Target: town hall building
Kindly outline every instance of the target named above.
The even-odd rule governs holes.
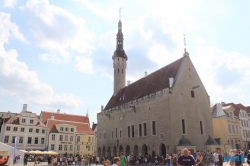
[[[125,84],[126,80],[126,74],[128,57],[123,48],[123,42],[122,23],[119,19],[118,26],[118,31],[116,41],[116,49],[113,56],[114,80],[114,90],[113,94],[105,107],[101,109],[97,116],[98,123],[97,138],[97,150],[98,156],[118,156],[121,151],[126,155],[165,155],[171,153],[180,153],[184,146],[194,153],[198,150],[211,150],[220,149],[220,146],[213,138],[212,116],[210,110],[210,98],[186,50],[186,48],[182,57],[160,69],[132,83]]]

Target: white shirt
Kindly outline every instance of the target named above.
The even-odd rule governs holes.
[[[216,153],[213,154],[214,160],[214,161],[218,162],[219,160],[218,154]]]

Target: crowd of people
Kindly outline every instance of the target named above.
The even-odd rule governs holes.
[[[151,165],[157,165],[162,166],[160,165],[171,166],[190,166],[194,165],[203,166],[223,166],[223,162],[228,162],[232,166],[241,166],[245,161],[245,156],[247,162],[250,166],[250,153],[247,154],[245,151],[237,150],[235,149],[230,151],[229,153],[221,154],[221,152],[217,150],[213,152],[205,151],[198,151],[192,154],[188,149],[184,148],[181,154],[171,154],[151,156],[152,155],[131,155],[125,156],[121,151],[119,157],[102,157],[87,155],[78,155],[74,156],[70,155],[47,156],[39,155],[34,156],[34,166],[36,166],[42,162],[48,162],[48,166],[61,166],[72,165],[83,166],[98,165],[111,166],[109,165],[116,166],[123,166],[127,165],[134,166],[142,165],[146,164]],[[25,166],[27,165],[29,155],[25,155],[23,162]],[[20,156],[16,156],[16,161],[20,162]],[[0,165],[1,166],[1,160]]]

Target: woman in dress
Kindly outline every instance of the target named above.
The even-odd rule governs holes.
[[[197,153],[196,164],[200,166],[204,166],[205,165],[204,162],[202,154],[199,152]]]

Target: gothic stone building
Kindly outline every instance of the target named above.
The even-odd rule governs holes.
[[[138,155],[144,155],[148,154],[153,155],[164,155],[168,153],[180,152],[181,148],[188,147],[191,151],[220,148],[220,146],[214,141],[213,137],[212,118],[210,110],[210,98],[187,52],[184,52],[183,57],[160,69],[126,86],[125,84],[126,76],[126,64],[128,59],[123,47],[123,41],[122,24],[120,20],[118,24],[117,42],[116,49],[113,56],[114,80],[114,92],[106,106],[97,116],[98,120],[97,143],[98,156],[118,156],[120,151],[127,155],[131,154]]]

